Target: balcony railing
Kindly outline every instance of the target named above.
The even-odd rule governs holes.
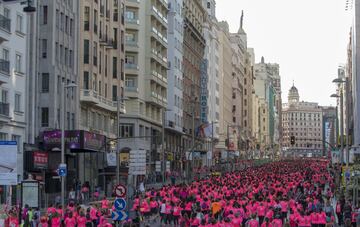
[[[10,73],[10,62],[6,60],[0,59],[0,71],[8,74]]]
[[[139,20],[135,18],[125,18],[125,22],[131,24],[135,24],[139,25]]]
[[[136,87],[125,87],[125,91],[130,92],[138,92],[138,88]]]
[[[139,69],[137,64],[133,63],[125,63],[125,68],[128,69],[133,69],[138,70]]]
[[[8,18],[0,14],[0,28],[8,32],[11,32],[11,20]]]
[[[0,115],[9,116],[9,103],[6,103],[0,102]]]
[[[125,41],[127,46],[138,46],[138,44],[136,40],[127,40]]]

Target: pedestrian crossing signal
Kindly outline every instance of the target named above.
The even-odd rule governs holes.
[[[295,140],[296,142],[295,137],[296,136],[292,136],[291,135],[290,140],[291,145],[295,145]]]

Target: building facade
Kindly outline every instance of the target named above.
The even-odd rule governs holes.
[[[278,155],[280,151],[280,135],[282,130],[280,117],[281,115],[281,88],[279,70],[279,65],[277,64],[265,63],[264,57],[262,57],[261,62],[255,65],[255,79],[254,81],[255,93],[260,99],[264,99],[266,103],[267,107],[267,121],[268,123],[266,135],[266,139],[265,150],[276,155]]]
[[[201,67],[203,64],[204,54],[206,43],[203,34],[204,21],[206,17],[206,13],[201,0],[185,0],[183,3],[183,10],[182,14],[184,19],[183,52],[183,76],[184,74],[183,83],[183,131],[184,135],[182,140],[184,151],[188,151],[195,148],[196,135],[195,131],[200,125],[201,120],[200,117],[201,108],[200,104],[201,90]],[[204,68],[203,70],[204,74],[206,71]]]
[[[167,2],[162,0],[150,1],[136,1],[128,0],[124,2],[126,6],[125,15],[126,44],[125,71],[126,77],[125,96],[127,97],[126,106],[126,114],[122,115],[120,120],[122,133],[120,137],[129,137],[129,139],[122,139],[120,147],[123,151],[136,150],[146,150],[148,163],[147,168],[148,172],[155,172],[155,162],[162,159],[161,140],[162,126],[168,102],[167,96],[168,78],[168,16],[168,6]],[[166,149],[166,160],[170,152]]]
[[[171,0],[169,3],[168,21],[169,23],[167,36],[168,42],[168,50],[167,54],[169,63],[168,78],[168,86],[172,88],[167,90],[167,94],[168,100],[165,125],[166,129],[166,149],[170,151],[169,158],[173,164],[172,169],[180,170],[182,166],[181,158],[182,148],[181,140],[183,132],[183,75],[182,71],[183,51],[183,25],[182,10],[183,0]]]
[[[235,150],[236,141],[233,141],[236,136],[236,129],[232,131],[233,111],[233,100],[232,96],[233,92],[233,74],[232,63],[233,51],[230,39],[229,27],[227,22],[223,21],[219,23],[219,39],[220,43],[219,52],[219,60],[220,94],[220,114],[219,129],[220,127],[219,136],[219,142],[217,145],[217,149],[222,150]],[[229,139],[230,139],[227,144],[224,142]],[[224,152],[223,158],[227,153]]]
[[[0,76],[0,90],[1,94],[0,111],[0,141],[16,141],[18,146],[17,163],[17,177],[19,183],[23,178],[23,158],[24,154],[23,149],[23,143],[26,142],[26,108],[25,104],[26,100],[26,84],[28,60],[27,43],[28,29],[28,15],[23,11],[23,7],[18,3],[0,3],[0,17],[2,22],[0,25],[0,49],[1,53]]]
[[[317,103],[300,101],[299,93],[296,87],[292,85],[288,95],[288,103],[283,104],[282,126],[283,124],[283,143],[282,145],[285,152],[285,156],[322,156],[323,146],[323,119],[322,108]],[[295,136],[295,144],[291,145],[291,137]]]
[[[125,56],[124,33],[124,14],[125,6],[123,1],[119,0],[106,0],[91,1],[81,0],[79,3],[78,18],[79,16],[78,39],[78,68],[77,72],[80,103],[79,112],[79,129],[88,131],[102,135],[112,139],[117,137],[117,106],[119,105],[120,113],[125,113],[125,109],[123,104],[125,76],[124,69]],[[99,164],[99,153],[84,153],[78,155],[79,168],[87,171],[79,171],[79,178],[82,183],[88,181],[94,186],[100,181],[108,182],[115,179],[115,170],[112,176],[98,176],[98,170],[106,167]],[[125,132],[121,128],[120,135]],[[64,17],[60,14],[60,18]]]

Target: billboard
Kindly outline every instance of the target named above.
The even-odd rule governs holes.
[[[44,152],[34,151],[33,154],[34,167],[40,169],[46,169],[48,166],[48,153]]]
[[[207,122],[207,109],[208,89],[207,84],[208,86],[208,76],[207,71],[208,65],[208,61],[207,59],[203,59],[201,62],[200,69],[200,77],[201,83],[200,81],[201,91],[200,103],[201,109],[201,122],[203,123]]]
[[[73,152],[87,152],[103,150],[105,149],[106,139],[104,135],[81,130],[66,130],[65,133],[65,147]],[[51,150],[55,148],[61,148],[61,130],[55,130],[53,131],[45,131],[43,134],[43,142],[45,150]]]
[[[15,141],[0,141],[0,185],[17,185],[17,142]]]

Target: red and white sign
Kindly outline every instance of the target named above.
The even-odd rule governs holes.
[[[127,191],[125,186],[121,184],[120,184],[116,186],[114,190],[114,193],[116,197],[120,197],[121,198],[126,196],[126,193]]]
[[[33,151],[34,167],[37,168],[47,168],[48,166],[48,153],[35,151],[34,153]]]

